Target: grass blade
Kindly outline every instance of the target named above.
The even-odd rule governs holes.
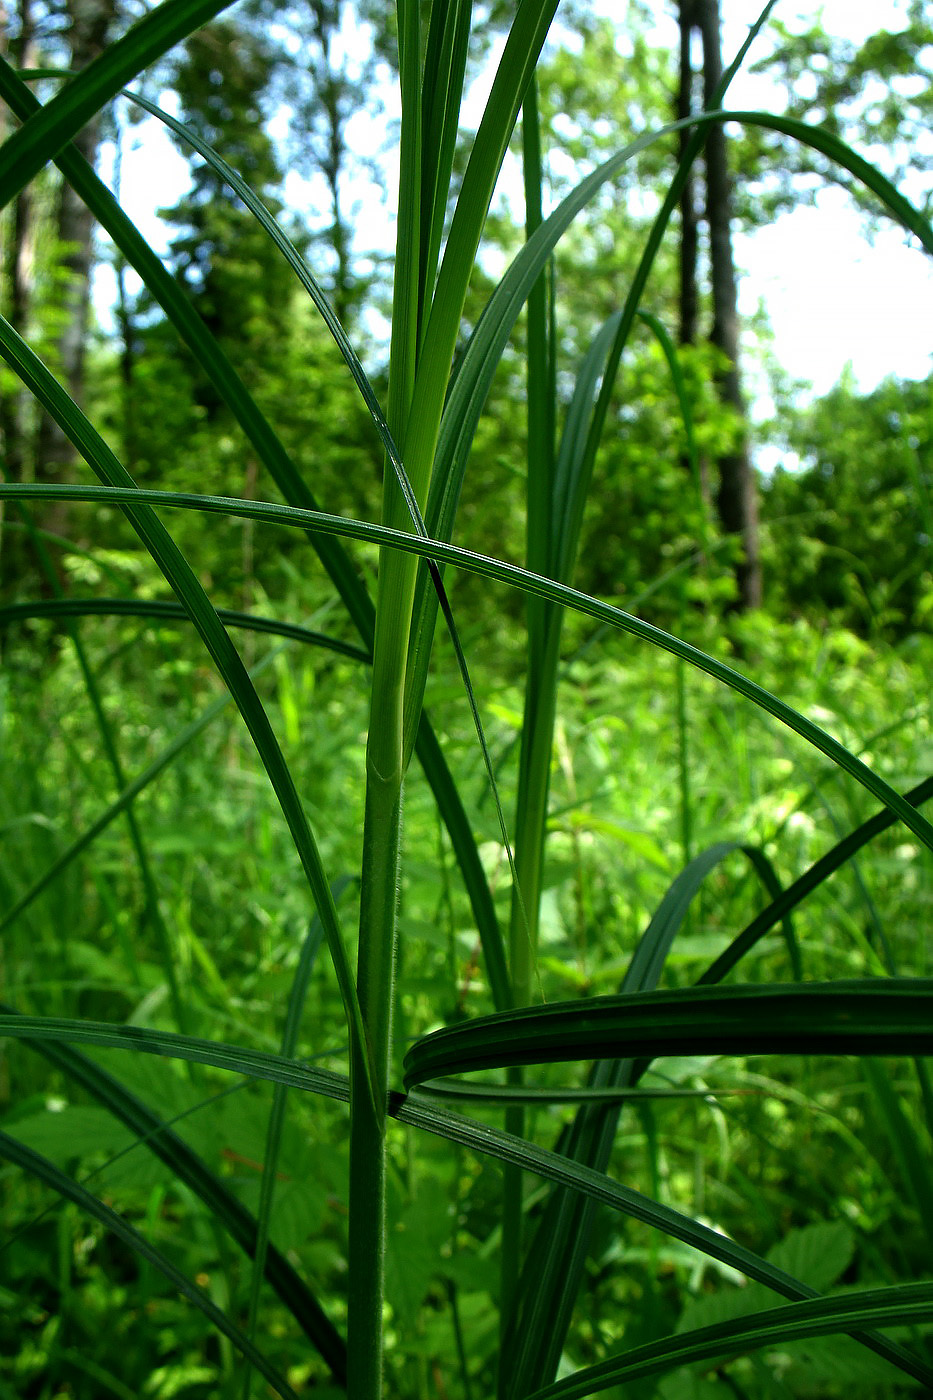
[[[70,1080],[81,1087],[143,1141],[141,1145],[158,1157],[206,1206],[213,1217],[251,1258],[257,1257],[257,1224],[248,1211],[182,1138],[163,1123],[160,1117],[108,1072],[68,1043],[54,1040],[22,1038],[21,1043],[45,1057]],[[337,1384],[346,1385],[346,1345],[312,1293],[285,1256],[271,1243],[265,1258],[265,1276],[306,1336],[330,1367]],[[11,1007],[0,1004],[0,1011],[7,1016],[16,1016]]]
[[[127,517],[190,616],[243,717],[280,804],[312,894],[323,921],[349,1025],[352,1045],[360,1046],[361,1068],[369,1080],[369,1063],[359,1004],[340,925],[316,845],[291,775],[268,718],[246,670],[196,576],[150,506],[126,502]],[[0,353],[48,411],[103,482],[118,483],[132,495],[135,489],[130,477],[113,453],[43,364],[6,321],[0,318]]]
[[[728,1356],[770,1344],[783,1346],[796,1340],[859,1328],[915,1324],[933,1318],[933,1283],[917,1283],[854,1292],[846,1296],[803,1301],[749,1315],[741,1319],[698,1329],[630,1350],[599,1365],[588,1367],[565,1380],[532,1392],[527,1400],[583,1400],[594,1393],[695,1362]]]
[[[83,125],[140,72],[228,6],[230,0],[163,0],[81,72],[66,83],[56,96],[9,137],[0,150],[0,208],[4,207],[71,139]]]
[[[599,599],[506,562],[472,552],[435,539],[423,540],[412,534],[381,525],[284,506],[232,498],[116,487],[53,485],[0,484],[0,499],[10,498],[109,501],[115,504],[156,504],[267,521],[390,545],[398,550],[453,563],[481,576],[495,579],[562,604],[671,653],[735,690],[803,737],[882,801],[929,849],[933,850],[933,826],[912,804],[825,731],[759,684],[698,648]]]
[[[581,1061],[605,1057],[712,1054],[785,1054],[926,1055],[933,1052],[933,979],[901,978],[797,985],[734,986],[726,988],[693,987],[674,992],[653,992],[513,1010],[434,1032],[415,1043],[405,1057],[405,1085],[410,1088],[429,1078],[505,1066]]]
[[[223,1334],[258,1371],[283,1400],[297,1400],[295,1392],[284,1378],[253,1345],[232,1320],[215,1305],[206,1293],[178,1270],[164,1254],[110,1208],[62,1172],[52,1163],[5,1133],[0,1132],[0,1156],[42,1181],[60,1195],[100,1222],[142,1258],[154,1266],[182,1295],[205,1315],[214,1328]]]
[[[412,521],[417,524],[421,518],[400,454],[370,380],[326,296],[304,259],[284,232],[278,222],[248,184],[195,130],[173,117],[144,96],[128,91],[126,97],[167,126],[180,140],[189,145],[216,171],[251,212],[294,272],[324,321],[348,368],[368,410],[406,498]],[[421,534],[427,534],[422,522]]]
[[[75,150],[65,149],[56,160],[60,170],[149,290],[239,423],[249,442],[289,503],[314,510],[318,504],[231,363],[175,281],[89,165]],[[339,542],[315,536],[314,545],[366,645],[371,647],[373,634],[373,606],[359,575]],[[0,94],[16,115],[25,118],[44,109],[0,55]]]
[[[904,1110],[901,1099],[895,1090],[889,1073],[883,1064],[871,1057],[863,1061],[863,1072],[874,1096],[889,1136],[905,1187],[918,1213],[929,1242],[933,1246],[933,1173],[918,1135]]]
[[[442,1109],[417,1093],[390,1096],[390,1113],[398,1120],[495,1159],[514,1165],[585,1195],[695,1248],[793,1300],[816,1297],[816,1291],[727,1237],[654,1200],[590,1168],[485,1124]],[[0,1036],[92,1044],[180,1058],[300,1088],[346,1103],[349,1098],[349,1082],[344,1076],[265,1052],[230,1046],[145,1027],[35,1017],[0,1015]],[[933,1370],[883,1338],[858,1333],[860,1341],[929,1386],[933,1386]]]
[[[867,820],[837,844],[777,896],[733,941],[698,980],[703,985],[719,982],[766,933],[878,834],[890,828],[897,819],[891,809],[885,808]],[[933,778],[928,778],[905,794],[905,800],[916,806],[923,805],[933,794]]]
[[[190,624],[190,616],[179,601],[165,599],[153,600],[115,597],[83,598],[63,597],[59,598],[39,599],[0,607],[0,629],[30,619],[75,618],[91,616],[112,616],[135,617],[161,624],[172,621]],[[367,664],[371,662],[371,655],[361,648],[325,633],[283,620],[269,618],[232,609],[216,608],[217,615],[225,626],[283,638],[334,652],[338,655]],[[255,675],[258,668],[253,668],[251,674]]]
[[[730,1239],[664,1205],[625,1186],[588,1167],[492,1127],[426,1104],[422,1095],[411,1094],[394,1109],[396,1118],[475,1151],[529,1171],[640,1221],[770,1287],[784,1297],[797,1300],[818,1297],[815,1290]],[[901,1347],[878,1334],[854,1333],[857,1340],[928,1387],[933,1383],[933,1369]]]
[[[449,196],[469,42],[472,7],[471,0],[454,0],[453,4],[432,6],[425,61],[422,99],[424,140],[421,209],[422,278],[418,303],[423,308],[429,304],[437,269]]]

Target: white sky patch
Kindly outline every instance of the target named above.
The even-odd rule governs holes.
[[[119,196],[121,207],[153,250],[162,257],[167,251],[171,234],[157,210],[174,206],[190,186],[188,163],[173,144],[167,128],[158,119],[148,116],[127,131],[120,173]],[[98,320],[105,331],[112,332],[115,328],[112,309],[117,299],[116,277],[112,266],[105,262],[96,264],[93,275],[92,294]],[[103,146],[99,173],[102,180],[113,190],[115,175],[115,149],[109,142]],[[176,93],[168,91],[161,94],[157,104],[176,119],[179,115]],[[127,292],[135,296],[142,288],[142,282],[132,269],[126,275]],[[99,229],[98,236],[105,247],[113,247],[108,237]]]
[[[888,374],[907,379],[927,377],[931,370],[933,311],[933,266],[929,257],[892,226],[882,228],[870,246],[842,191],[829,189],[819,196],[817,207],[804,207],[780,216],[772,226],[736,240],[737,259],[746,272],[741,281],[741,310],[750,316],[760,295],[768,309],[779,360],[793,375],[811,382],[815,394],[824,394],[836,382],[843,367],[850,364],[857,386],[866,392]]]

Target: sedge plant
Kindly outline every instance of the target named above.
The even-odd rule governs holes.
[[[278,1052],[190,1035],[167,933],[159,937],[177,1027],[34,1015],[4,1006],[0,1028],[104,1108],[200,1202],[214,1225],[254,1261],[246,1319],[227,1311],[103,1197],[10,1133],[0,1134],[0,1154],[118,1236],[167,1279],[245,1359],[273,1394],[296,1393],[259,1324],[261,1288],[273,1289],[300,1342],[355,1400],[379,1400],[385,1378],[387,1140],[392,1121],[504,1167],[500,1222],[498,1394],[505,1400],[592,1395],[692,1363],[802,1338],[844,1331],[914,1384],[933,1385],[933,1364],[916,1331],[933,1318],[933,1284],[912,1279],[824,1298],[809,1281],[609,1173],[621,1115],[653,1062],[672,1056],[859,1055],[925,1223],[931,1218],[923,1130],[913,1126],[882,1056],[916,1064],[924,1103],[930,1102],[921,1058],[933,1052],[933,980],[891,974],[835,983],[807,982],[792,920],[795,908],[882,829],[896,822],[933,851],[933,827],[921,810],[930,782],[902,794],[805,714],[715,657],[573,586],[581,528],[616,378],[667,223],[711,122],[745,121],[805,142],[861,182],[932,253],[933,230],[881,174],[829,132],[765,113],[710,111],[686,124],[693,128],[625,299],[585,353],[566,412],[558,413],[558,314],[551,255],[572,221],[637,152],[676,128],[646,134],[591,173],[545,218],[535,75],[557,0],[519,0],[476,135],[463,153],[460,116],[474,12],[470,0],[398,0],[397,27],[401,115],[397,228],[387,398],[383,405],[311,271],[245,181],[197,135],[138,96],[217,169],[266,230],[328,326],[378,431],[384,456],[382,518],[365,522],[327,514],[219,344],[112,196],[68,141],[156,59],[224,8],[223,0],[165,0],[42,106],[23,79],[0,60],[0,95],[20,124],[1,152],[0,203],[5,205],[51,160],[90,208],[230,410],[281,502],[140,488],[95,427],[11,325],[0,322],[0,354],[74,444],[96,481],[49,485],[2,481],[0,497],[24,511],[57,498],[121,510],[171,589],[174,600],[42,598],[4,609],[0,622],[67,617],[106,613],[189,622],[245,724],[278,803],[306,886],[309,921]],[[787,726],[880,802],[881,810],[784,890],[763,851],[740,839],[691,850],[630,955],[616,994],[542,1004],[537,973],[563,618],[570,609],[677,658]],[[271,715],[233,637],[243,627],[338,651],[356,665],[368,699],[361,865],[354,873],[329,870]],[[773,1291],[773,1305],[674,1336],[670,1329],[569,1375],[561,1374],[598,1207],[626,1216]],[[424,770],[470,906],[493,1013],[436,1030],[403,1051],[395,1031],[405,781],[414,756]],[[240,518],[306,534],[360,640],[353,645],[302,626],[218,610],[171,532],[178,511],[195,518]],[[288,1088],[349,1107],[346,1321],[334,1320],[307,1270],[269,1237]],[[101,1062],[95,1046],[225,1069],[275,1086],[255,1215],[149,1102]],[[522,566],[469,552],[453,544],[462,483],[492,379],[526,306],[528,454],[524,501],[526,552]],[[445,581],[451,568],[472,572],[525,594],[527,631],[526,678],[514,815],[503,801]],[[449,631],[511,873],[509,918],[500,917],[465,795],[423,706],[438,625]],[[67,866],[123,815],[151,904],[159,904],[134,803],[224,706],[221,700],[129,781],[84,652],[81,666],[116,790],[97,820],[0,912],[4,931],[26,917]],[[743,853],[762,888],[762,907],[692,987],[664,986],[670,951],[705,880],[728,857]],[[503,159],[520,123],[527,237],[454,362],[468,290]],[[314,964],[327,956],[340,993],[347,1050],[343,1073],[295,1057]],[[786,982],[719,984],[772,928],[781,927],[789,954]],[[552,1148],[537,1143],[529,1105],[574,1102],[579,1107]],[[376,597],[371,597],[343,544],[356,538],[379,546]],[[504,1128],[444,1105],[473,1097],[506,1108]],[[676,382],[689,442],[689,408],[672,343],[657,318],[650,318]],[[359,929],[352,939],[340,898],[348,884],[359,890]],[[563,1088],[535,1088],[532,1067],[561,1064]],[[462,1394],[475,1394],[453,1302]],[[531,1177],[548,1184],[533,1216],[525,1188]],[[470,1087],[470,1073],[504,1071],[497,1084]],[[721,104],[742,52],[716,95]]]

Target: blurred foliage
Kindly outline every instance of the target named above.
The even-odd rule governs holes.
[[[798,614],[848,627],[869,636],[901,639],[928,628],[933,594],[933,382],[887,381],[868,394],[857,394],[850,380],[844,379],[829,394],[782,420],[779,431],[787,450],[799,462],[774,474],[764,488],[764,516],[769,524],[765,544],[770,606],[781,613]]]

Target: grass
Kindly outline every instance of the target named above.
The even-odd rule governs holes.
[[[465,3],[397,8],[402,103],[398,242],[386,413],[308,269],[233,171],[224,173],[265,225],[328,323],[386,447],[381,522],[325,516],[230,363],[95,176],[66,145],[72,131],[161,53],[221,7],[166,0],[42,109],[4,65],[0,92],[24,123],[6,144],[0,195],[5,202],[52,157],[87,201],[232,410],[285,505],[142,490],[14,329],[0,323],[0,353],[79,448],[98,486],[0,485],[6,501],[69,499],[122,509],[178,603],[87,603],[86,612],[110,612],[95,646],[87,622],[69,622],[75,659],[55,663],[63,692],[23,685],[6,718],[12,862],[4,880],[5,981],[22,1006],[0,1015],[0,1033],[21,1045],[11,1064],[5,1161],[118,1241],[142,1294],[124,1371],[154,1395],[205,1385],[288,1396],[325,1376],[359,1400],[397,1394],[587,1395],[664,1374],[658,1395],[685,1395],[682,1365],[719,1358],[704,1393],[770,1394],[774,1365],[728,1359],[756,1348],[820,1369],[799,1341],[844,1332],[869,1360],[840,1360],[876,1390],[933,1379],[921,1332],[933,1312],[933,1286],[917,1282],[915,1252],[892,1243],[902,1219],[929,1218],[929,979],[918,936],[884,920],[908,895],[919,910],[933,829],[907,786],[929,724],[916,669],[899,676],[915,722],[863,747],[884,703],[837,705],[833,659],[815,667],[810,634],[747,635],[751,675],[731,669],[713,632],[691,645],[572,588],[580,527],[616,372],[685,167],[678,168],[626,303],[595,340],[564,423],[552,415],[558,343],[549,308],[548,259],[576,212],[636,148],[616,156],[544,219],[533,76],[555,5],[520,3],[446,227],[471,12]],[[170,531],[179,509],[306,531],[359,638],[359,648],[295,627],[248,669],[231,629],[264,624],[217,610]],[[529,359],[526,567],[468,554],[451,544],[469,447],[498,361],[526,301],[535,352]],[[459,636],[447,586],[457,567],[526,593],[524,684],[507,675],[494,711]],[[526,245],[498,285],[450,380],[454,349],[488,204],[520,110],[528,213]],[[812,144],[858,177],[933,251],[933,232],[876,171],[829,135],[763,113],[742,115]],[[60,1242],[55,1314],[43,1355],[74,1368],[89,1271]],[[114,1211],[107,1188],[65,1169],[96,1154],[134,1161],[151,1156],[139,1223]],[[624,670],[611,656],[562,664],[562,623],[568,608],[628,638]],[[873,815],[871,797],[904,826],[871,892],[849,833]],[[719,1289],[719,1316],[675,1330],[688,1292],[710,1269],[753,1280],[746,1293]],[[142,625],[161,628],[160,708],[120,656]],[[379,544],[378,594],[370,600],[342,538]],[[327,718],[297,698],[315,689],[311,646],[332,656]],[[809,1156],[852,1152],[874,1124],[872,1169],[853,1159],[840,1180]],[[189,685],[193,641],[175,629],[187,617],[223,693]],[[248,1087],[216,1100],[214,1070],[274,1085],[269,1112]],[[788,1089],[744,1062],[756,1056],[811,1063]],[[48,1088],[34,1057],[50,1062],[66,1097],[62,1117],[38,1111]],[[750,1148],[791,1143],[796,1180]],[[112,1357],[94,1361],[96,1384],[125,1393]],[[859,1240],[856,1292],[821,1298],[848,1270]],[[19,1277],[33,1265],[24,1232],[9,1246]],[[47,1197],[13,1196],[18,1230]],[[798,1143],[789,1107],[821,1118]],[[753,1247],[741,1242],[745,1204],[759,1215]],[[244,725],[217,738],[230,697]],[[26,606],[37,618],[65,616],[55,599]],[[96,714],[99,751],[72,707]],[[719,980],[739,958],[740,983],[690,988]],[[825,1265],[827,1225],[844,1241]],[[116,832],[128,821],[132,876]],[[811,880],[790,882],[832,846]],[[92,892],[94,922],[73,917]],[[790,1208],[803,1180],[809,1211]],[[868,1056],[863,1077],[841,1056]],[[654,322],[675,374],[677,352]],[[503,1069],[492,1088],[472,1072]],[[684,159],[702,149],[702,121]],[[186,1301],[174,1308],[159,1275]],[[178,1212],[195,1236],[178,1241]]]

